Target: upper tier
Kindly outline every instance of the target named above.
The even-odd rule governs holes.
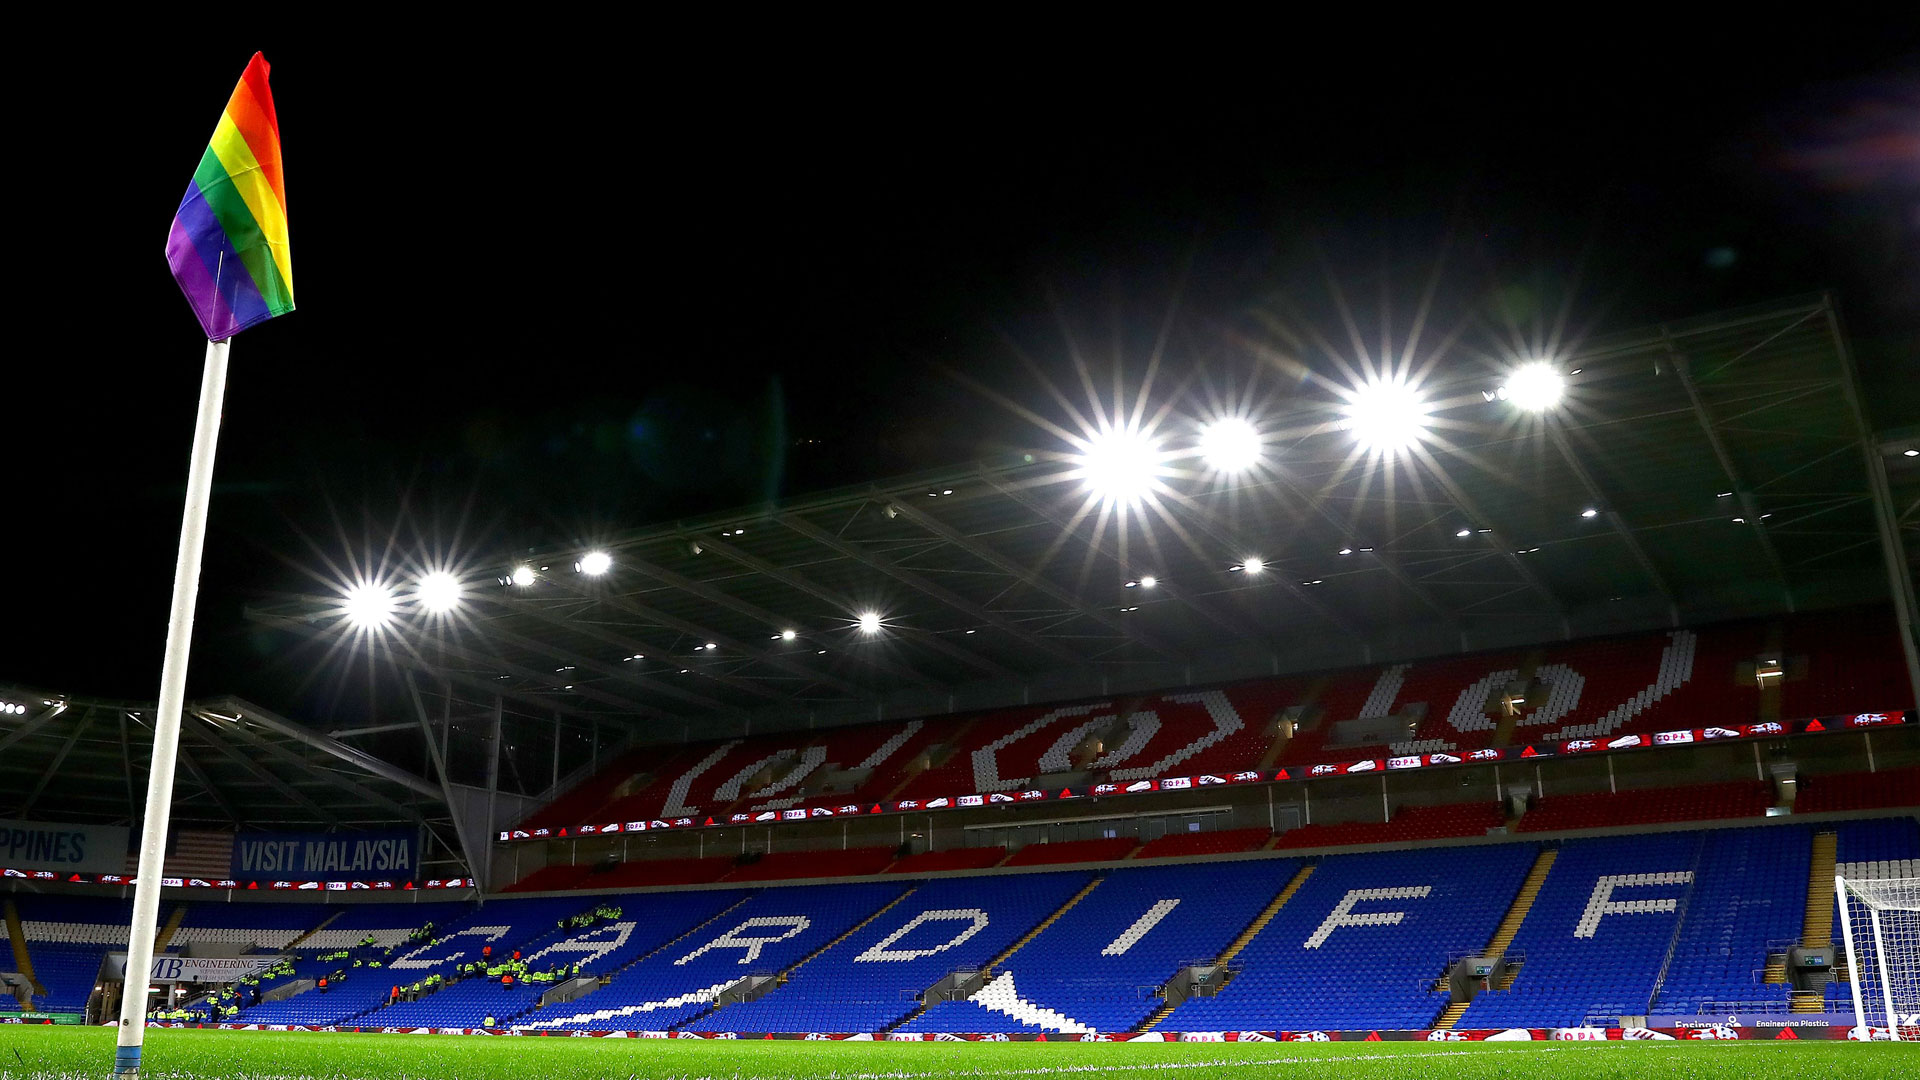
[[[529,817],[522,830],[701,815],[716,817],[1033,788],[1040,777],[1079,773],[1107,782],[1207,774],[1392,754],[1441,753],[1507,745],[1910,707],[1912,698],[1892,617],[1877,610],[1795,616],[1254,682],[988,713],[755,736],[628,753]],[[1781,664],[1777,689],[1756,679],[1756,665]]]

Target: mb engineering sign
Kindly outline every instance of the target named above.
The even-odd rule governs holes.
[[[242,833],[235,837],[231,870],[235,878],[262,874],[296,877],[320,877],[336,880],[371,878],[391,879],[416,876],[420,837],[414,831],[396,830],[353,833]]]

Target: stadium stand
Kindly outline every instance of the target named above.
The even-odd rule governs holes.
[[[1412,842],[1428,839],[1481,836],[1505,823],[1501,807],[1491,802],[1430,806],[1405,806],[1398,809],[1390,821],[1382,822],[1351,822],[1331,824],[1307,824],[1284,832],[1275,843],[1276,848],[1295,849]]]
[[[1781,691],[1783,717],[1837,715],[1859,711],[1897,708],[1912,695],[1897,649],[1887,649],[1888,643],[1898,643],[1900,630],[1889,612],[1879,609],[1802,614],[1787,623],[1782,656],[1776,658],[1788,667]]]
[[[1094,882],[1088,874],[1067,872],[984,879],[947,879],[921,885],[911,896],[788,976],[783,985],[757,1000],[721,1009],[695,1026],[750,1031],[883,1031],[919,1009],[919,996],[954,971],[981,968]]]
[[[1708,832],[1667,969],[1646,1012],[1683,1014],[1753,1010],[1757,1006],[1785,1012],[1791,989],[1786,983],[1768,984],[1762,980],[1766,957],[1798,943],[1806,903],[1811,834],[1803,828],[1767,828]]]
[[[1787,1009],[1791,991],[1766,967],[1802,937],[1816,834],[1832,834],[1837,871],[1856,878],[1920,873],[1920,820],[1903,816],[1554,840],[1528,839],[1302,858],[1196,849],[1199,837],[1242,851],[1262,830],[1176,835],[1156,842],[1186,858],[1237,854],[1217,862],[1132,862],[1104,871],[969,872],[1002,849],[962,849],[898,861],[877,879],[852,884],[728,887],[457,902],[196,902],[162,907],[177,943],[264,950],[292,966],[242,995],[240,1022],[388,1027],[476,1027],[487,1017],[528,1030],[658,1030],[1047,1033],[1134,1030],[1150,1020],[1171,1031],[1419,1028],[1433,1025],[1451,998],[1444,975],[1452,961],[1486,950],[1502,917],[1513,930],[1507,961],[1457,1019],[1459,1029],[1619,1024],[1621,1017]],[[47,1011],[85,1008],[104,955],[126,941],[127,899],[9,892]],[[1189,967],[1220,961],[1231,976],[1165,1009],[1162,989]],[[490,944],[496,961],[518,949],[529,969],[557,979],[505,981],[466,969]],[[1132,847],[1126,839],[1031,846],[1102,862]],[[1799,1005],[1846,1009],[1849,986],[1837,981]],[[1541,852],[1539,886],[1528,907],[1515,899]],[[952,873],[918,883],[897,874]],[[325,973],[327,991],[305,987]]]
[[[705,858],[688,858],[629,862],[617,864],[585,882],[586,887],[601,889],[627,888],[653,886],[705,884],[717,881],[735,867],[736,859],[726,856]]]
[[[894,849],[882,847],[855,848],[857,849],[768,853],[731,871],[718,880],[725,882],[744,882],[815,878],[862,876],[882,872],[894,859]]]
[[[662,754],[624,756],[524,821],[521,828],[556,828],[666,817],[935,798],[1022,788],[1042,776],[1089,775],[1107,781],[1211,773],[1417,752],[1467,751],[1488,746],[1756,722],[1763,712],[1753,667],[1784,634],[1792,667],[1780,691],[1780,712],[1789,718],[1904,707],[1909,703],[1896,637],[1877,629],[1886,616],[1877,612],[1803,615],[1555,645],[1525,653],[1501,652],[1054,707],[1029,706],[979,715],[695,744]],[[1367,717],[1412,716],[1425,709],[1409,739],[1343,737],[1344,724]],[[1529,688],[1515,716],[1504,716],[1503,693],[1516,682]],[[1299,720],[1290,733],[1275,727],[1284,715]]]
[[[1022,848],[1003,864],[1010,867],[1052,865],[1122,860],[1138,846],[1137,841],[1130,837],[1103,838],[1055,843],[1032,843]]]
[[[1764,816],[1774,800],[1772,786],[1764,781],[1738,781],[1685,787],[1543,796],[1520,820],[1517,830],[1523,833],[1645,825],[1694,820],[1725,820]]]
[[[715,890],[684,894],[645,894],[618,898],[610,902],[621,910],[620,917],[589,927],[551,926],[533,937],[496,948],[496,956],[518,951],[529,971],[537,974],[558,969],[566,976],[593,976],[616,971],[624,964],[740,902],[737,891]],[[499,978],[463,976],[455,970],[452,982],[415,1000],[384,1005],[356,1018],[359,1025],[384,1027],[477,1026],[489,1015],[501,1022],[533,1010],[557,982],[520,978],[511,983]],[[527,923],[516,912],[513,930],[502,939],[513,939]],[[444,966],[427,968],[426,974],[449,975]],[[540,912],[567,911],[565,907],[547,907]]]
[[[967,1000],[941,1001],[900,1027],[902,1032],[1036,1032],[1123,1031],[1133,1029],[1162,1003],[1153,992],[1187,965],[1208,962],[1218,955],[1290,879],[1299,864],[1277,859],[1250,863],[1132,868],[1110,871],[1099,886],[995,970],[992,985]]]
[[[1872,772],[1855,772],[1809,776],[1801,779],[1801,789],[1795,801],[1795,811],[1802,813],[1871,810],[1913,805],[1920,792],[1920,765]]]
[[[1272,832],[1263,828],[1204,832],[1173,833],[1148,841],[1133,857],[1137,859],[1192,857],[1253,851],[1263,847],[1272,837]]]
[[[1321,861],[1310,878],[1234,959],[1239,972],[1216,995],[1187,998],[1164,1022],[1172,1030],[1428,1028],[1447,1002],[1447,991],[1433,987],[1451,960],[1482,948],[1511,901],[1532,862],[1533,850],[1522,843],[1439,851],[1384,852],[1330,857]]]
[[[1644,1015],[1675,937],[1680,908],[1694,876],[1703,843],[1702,833],[1678,833],[1567,841],[1510,948],[1509,958],[1524,958],[1517,975],[1476,996],[1456,1026],[1469,1029],[1541,1026],[1615,1025],[1621,1015]]]
[[[626,967],[606,986],[583,999],[543,1006],[517,1019],[516,1026],[534,1030],[662,1030],[690,1022],[710,1011],[721,992],[748,976],[775,976],[825,947],[911,892],[902,882],[768,889],[693,929]]]
[[[898,874],[913,874],[986,869],[1000,864],[1008,855],[1005,846],[993,846],[930,851],[902,857],[889,867],[887,872]]]
[[[593,871],[592,866],[579,866],[568,864],[560,864],[544,867],[529,874],[504,890],[511,892],[538,892],[564,890],[586,886]]]

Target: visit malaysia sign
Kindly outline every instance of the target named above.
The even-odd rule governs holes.
[[[241,832],[234,839],[231,874],[236,878],[264,877],[309,878],[338,881],[410,878],[418,873],[419,833],[412,830],[378,830],[362,832],[318,833]]]

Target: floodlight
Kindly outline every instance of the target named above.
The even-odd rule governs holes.
[[[1158,441],[1132,427],[1105,428],[1086,441],[1084,450],[1076,457],[1080,467],[1076,474],[1096,496],[1111,504],[1134,505],[1149,491],[1162,472],[1162,455]]]
[[[1528,412],[1544,412],[1559,403],[1565,392],[1565,378],[1550,362],[1536,361],[1522,365],[1510,374],[1500,396]]]
[[[536,579],[535,571],[529,565],[522,565],[515,568],[510,576],[513,584],[523,587],[531,586]]]
[[[608,572],[612,564],[611,556],[605,552],[596,550],[588,553],[583,557],[578,564],[579,571],[590,576],[599,576]]]
[[[1139,579],[1139,586],[1145,588],[1152,588],[1157,586],[1157,578],[1152,575],[1147,575]]]
[[[871,635],[876,634],[881,630],[881,615],[875,611],[867,611],[859,614],[858,619],[858,626],[865,633]]]
[[[462,594],[461,584],[455,576],[445,571],[434,571],[423,576],[417,584],[416,595],[422,606],[432,613],[446,613],[456,606]]]
[[[792,629],[786,629],[781,632],[779,636],[781,640],[790,642],[795,640],[797,636],[797,632]]]
[[[1265,568],[1264,560],[1257,556],[1250,556],[1242,560],[1241,567],[1247,574],[1257,574],[1262,572]]]
[[[1251,467],[1261,458],[1262,439],[1258,430],[1246,419],[1238,417],[1225,417],[1201,428],[1198,450],[1205,461],[1210,467],[1225,473],[1239,473]]]
[[[1350,392],[1342,409],[1345,418],[1340,426],[1351,431],[1363,448],[1385,455],[1395,454],[1417,442],[1428,425],[1431,408],[1417,389],[1398,379],[1376,379]]]
[[[1903,451],[1903,455],[1910,458],[1915,457],[1920,457],[1920,449],[1909,448]]]
[[[1582,511],[1581,516],[1587,519],[1591,519],[1597,516],[1599,512],[1596,508],[1588,508]]]
[[[375,629],[385,626],[391,619],[394,611],[395,601],[393,590],[384,584],[364,582],[350,587],[345,594],[343,608],[347,617],[355,626],[366,629]]]
[[[1461,528],[1454,534],[1458,538],[1466,538],[1473,534],[1469,528]]]

